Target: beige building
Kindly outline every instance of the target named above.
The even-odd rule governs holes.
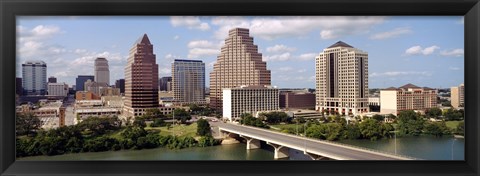
[[[255,116],[257,114],[260,112],[273,111],[279,110],[279,91],[276,87],[266,86],[241,86],[237,88],[229,88],[223,89],[223,118],[228,120],[233,121],[241,117],[241,114],[245,113],[249,113]]]
[[[341,115],[358,115],[369,111],[368,104],[368,53],[355,48],[341,41],[338,42],[323,50],[316,58],[316,110],[321,112],[334,113],[338,113]]]
[[[89,91],[93,93],[97,96],[101,96],[101,90],[110,86],[106,83],[95,82],[89,79],[84,83],[84,87],[85,91]]]
[[[267,71],[266,62],[262,61],[262,54],[258,52],[258,48],[253,41],[253,37],[249,37],[249,30],[242,28],[235,28],[230,30],[228,36],[214,65],[213,70],[210,74],[210,107],[220,111],[222,110],[222,90],[226,88],[231,88],[238,87],[242,85],[271,85],[271,79],[270,70]]]
[[[172,65],[172,77],[174,100],[176,103],[183,104],[205,104],[205,64],[200,60],[187,60],[175,59]]]
[[[392,114],[396,115],[405,110],[414,110],[423,112],[430,108],[437,107],[437,90],[426,87],[419,87],[410,83],[398,88],[392,87],[380,91],[380,102],[381,106],[380,111],[381,114]]]
[[[105,58],[100,57],[96,59],[94,63],[94,81],[100,83],[104,83],[108,85],[110,85],[110,77],[108,61],[106,58]]]
[[[130,52],[125,69],[125,95],[123,117],[133,117],[143,115],[147,109],[157,108],[159,107],[158,92],[158,64],[156,64],[156,57],[153,51],[153,46],[150,42],[148,36],[145,34],[138,39],[130,50]]]
[[[47,83],[48,91],[48,95],[57,96],[64,96],[64,97],[68,95],[68,93],[69,89],[67,84],[63,83]]]
[[[456,109],[463,108],[464,106],[464,84],[460,84],[458,87],[451,87],[451,105]]]

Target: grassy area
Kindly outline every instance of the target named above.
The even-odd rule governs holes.
[[[446,126],[451,129],[456,129],[456,128],[460,122],[464,121],[463,120],[461,121],[446,121]]]
[[[180,125],[176,124],[173,128],[167,129],[167,127],[146,127],[145,130],[160,130],[160,135],[166,136],[168,135],[172,135],[172,131],[177,136],[185,136],[194,137],[198,135],[196,135],[197,129],[197,125],[198,124],[194,123],[189,125],[183,125],[185,124]]]

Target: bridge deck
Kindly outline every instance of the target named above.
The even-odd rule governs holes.
[[[290,148],[302,151],[306,151],[309,153],[319,155],[338,160],[413,160],[416,158],[412,158],[389,154],[372,151],[345,145],[342,145],[325,141],[310,139],[268,130],[257,128],[240,125],[218,122],[214,124],[219,127],[223,131],[229,132],[254,138],[260,140],[277,144]]]

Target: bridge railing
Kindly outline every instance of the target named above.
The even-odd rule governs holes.
[[[391,152],[383,151],[369,148],[347,144],[334,141],[323,140],[309,137],[296,135],[288,133],[279,132],[279,131],[270,130],[254,127],[242,125],[235,124],[229,123],[229,124],[251,128],[257,129],[265,131],[274,132],[284,135],[287,135],[292,137],[301,138],[305,138],[312,141],[317,141],[334,144],[343,146],[351,148],[360,149],[369,151],[379,153],[396,156],[407,158],[414,160],[422,160],[422,159],[400,154],[396,154]]]

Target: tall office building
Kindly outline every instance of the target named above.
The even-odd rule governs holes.
[[[460,107],[464,107],[464,84],[461,84],[457,87],[451,87],[451,104],[455,109],[459,109]]]
[[[158,64],[156,64],[156,57],[153,51],[153,46],[150,42],[147,34],[145,34],[138,39],[130,50],[130,52],[125,70],[125,96],[124,117],[133,117],[143,115],[147,109],[157,108],[159,107],[158,88]]]
[[[48,78],[48,83],[57,83],[57,78],[53,76],[52,76]]]
[[[205,64],[200,60],[185,60],[175,59],[172,65],[172,77],[174,100],[175,102],[183,104],[188,103],[201,104],[205,104]]]
[[[22,83],[24,91],[24,95],[45,95],[47,92],[47,66],[45,62],[43,61],[26,61],[22,66]]]
[[[22,79],[23,78],[20,78],[16,77],[16,94],[19,95],[23,95]]]
[[[92,75],[78,75],[78,77],[76,79],[76,91],[83,91],[85,90],[84,86],[86,81],[90,79],[90,80],[94,80],[94,76]]]
[[[106,58],[102,58],[100,57],[96,59],[94,63],[94,74],[95,78],[94,81],[98,83],[105,83],[109,85],[110,85],[110,77],[108,61]]]
[[[357,115],[369,111],[368,100],[368,53],[355,48],[341,41],[338,42],[323,50],[316,58],[316,110],[323,112],[333,113],[337,113],[341,115]]]
[[[271,85],[271,74],[269,69],[267,71],[266,62],[262,61],[262,54],[258,52],[258,48],[253,41],[253,37],[249,37],[249,30],[242,28],[234,28],[229,31],[229,35],[225,41],[225,44],[222,46],[221,51],[213,68],[213,70],[210,74],[210,107],[220,111],[222,110],[222,89],[238,87],[244,85]]]
[[[172,89],[172,77],[170,76],[166,76],[168,77],[163,77],[159,79],[159,87],[160,91],[171,91]]]
[[[115,85],[115,87],[120,89],[120,93],[124,94],[125,92],[125,79],[118,79],[120,80],[116,80]]]

